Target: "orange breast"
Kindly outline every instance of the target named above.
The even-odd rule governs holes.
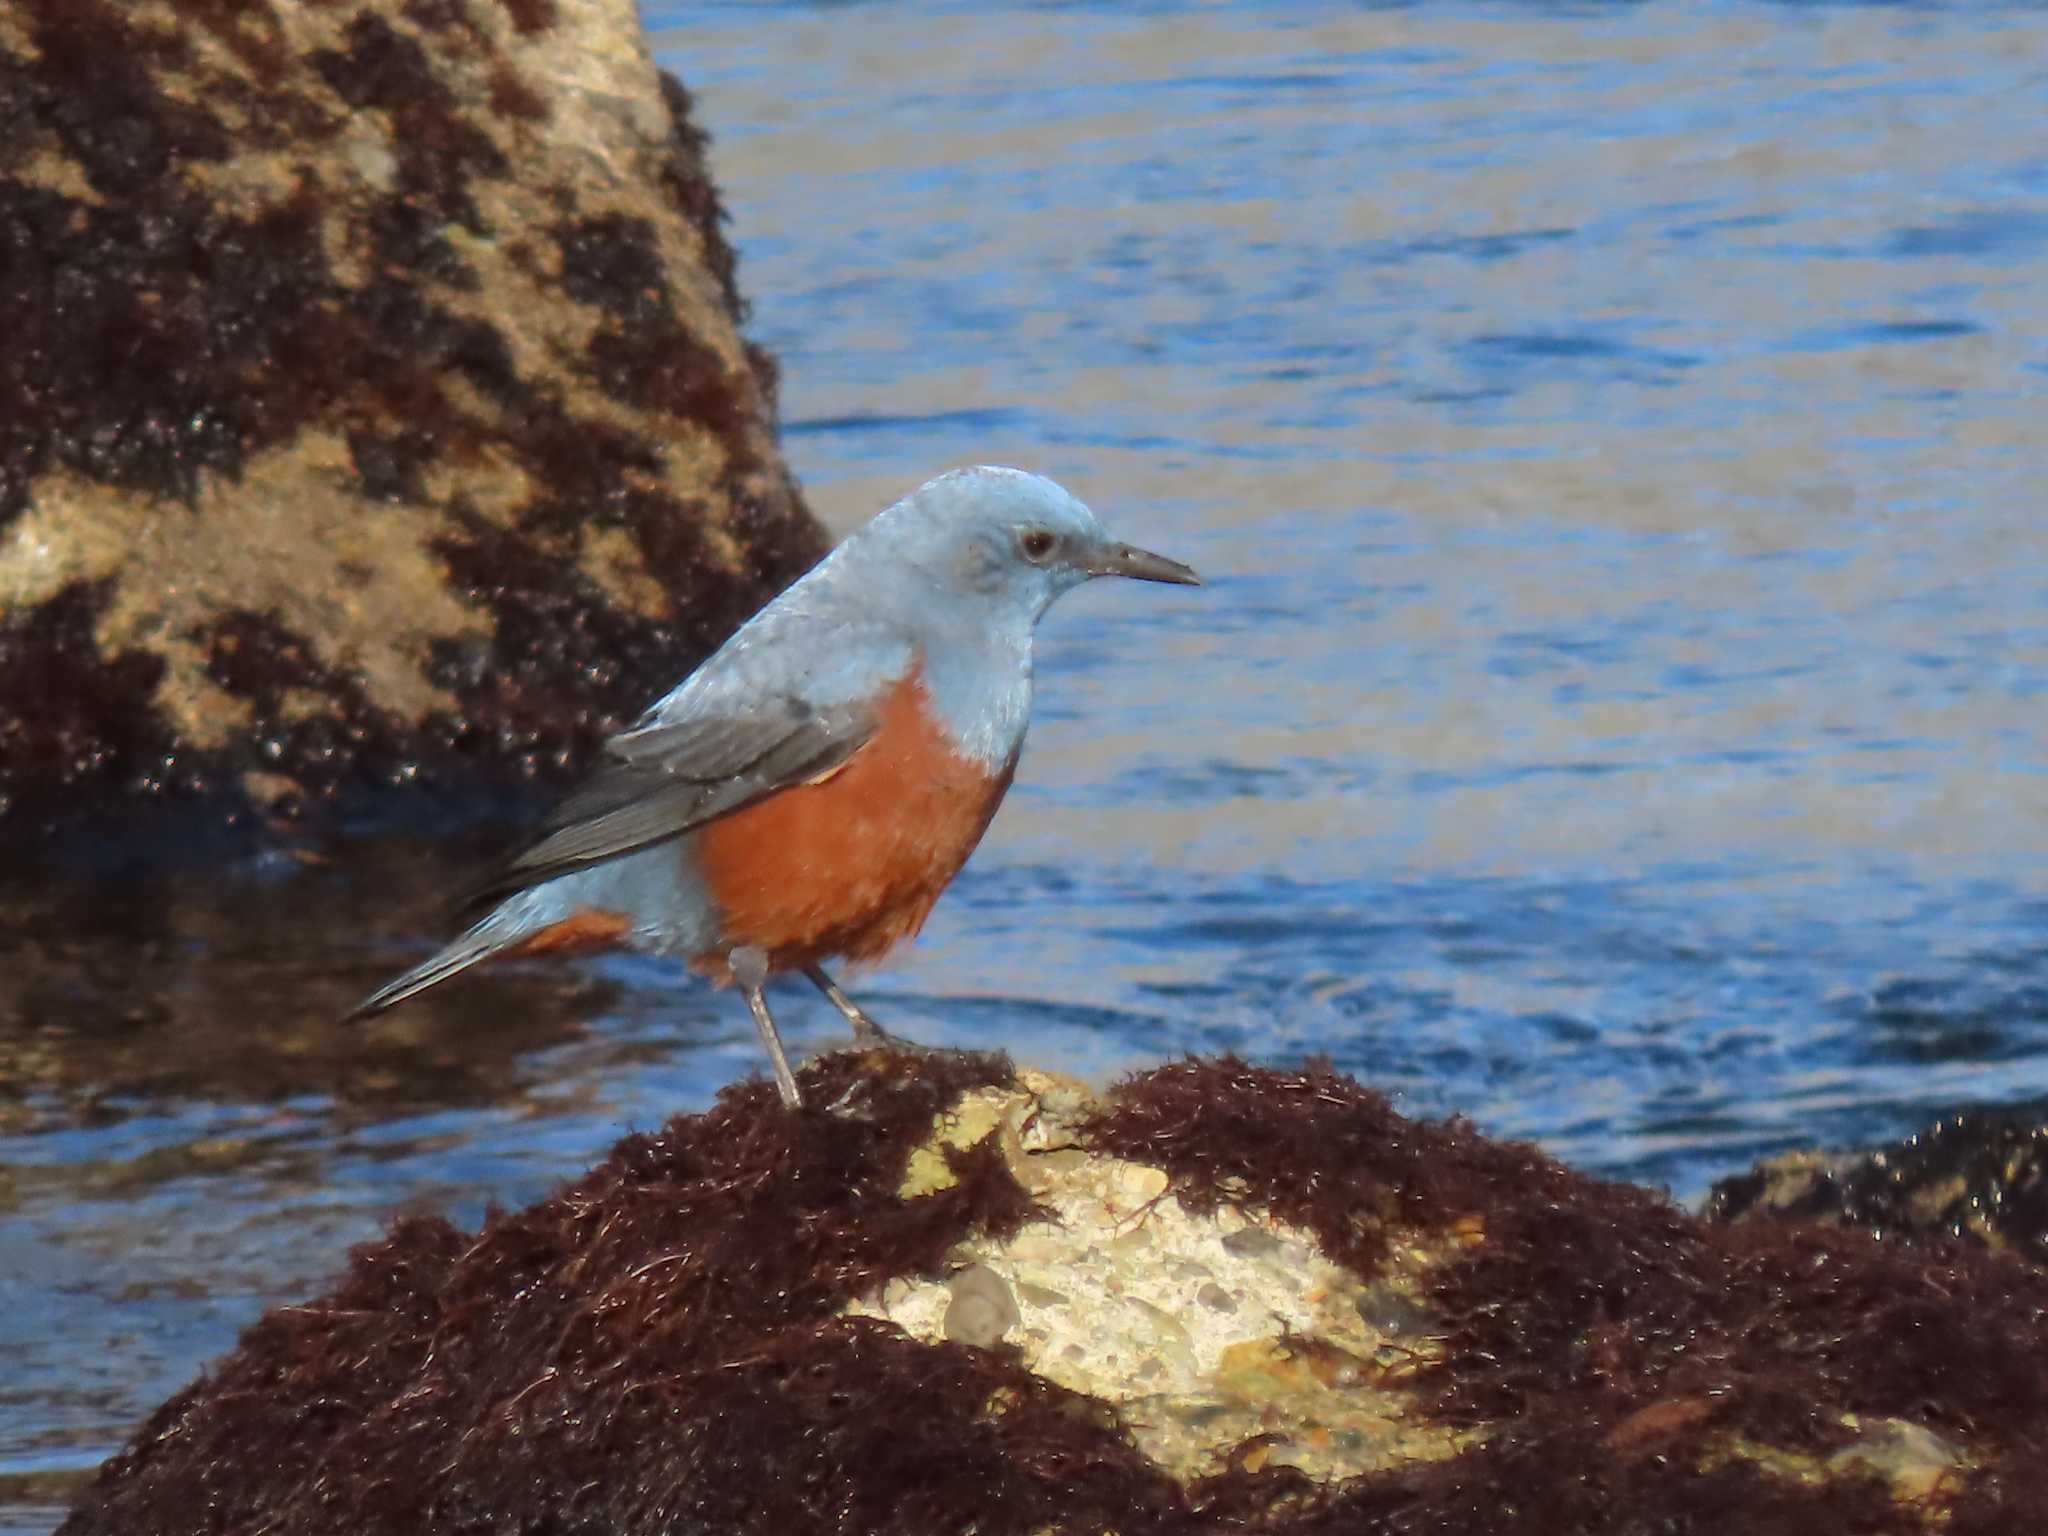
[[[995,775],[956,751],[934,715],[917,668],[883,702],[877,734],[839,769],[815,782],[791,788],[705,826],[695,838],[695,857],[721,917],[725,943],[754,945],[769,954],[771,970],[788,970],[835,956],[871,960],[918,931],[936,899],[980,841],[1010,781],[1014,762]],[[700,968],[723,974],[722,958],[705,955]]]

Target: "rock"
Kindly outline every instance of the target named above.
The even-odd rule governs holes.
[[[1716,1227],[1649,1191],[1578,1176],[1529,1148],[1400,1118],[1378,1095],[1334,1074],[1194,1060],[1148,1072],[1098,1100],[1071,1082],[974,1055],[845,1055],[805,1068],[806,1102],[835,1108],[790,1116],[760,1081],[728,1088],[712,1110],[623,1141],[606,1162],[545,1202],[488,1218],[478,1234],[416,1217],[359,1251],[330,1295],[268,1313],[214,1369],[159,1410],[82,1496],[65,1531],[438,1532],[697,1529],[1516,1532],[1982,1532],[2038,1529],[2048,1517],[2048,1277],[2004,1253],[1875,1243],[1857,1233],[1765,1223]]]
[[[962,1243],[953,1258],[1008,1284],[1023,1304],[1006,1332],[1032,1374],[1113,1406],[1148,1459],[1184,1480],[1210,1474],[1247,1440],[1262,1441],[1261,1465],[1296,1465],[1318,1477],[1351,1475],[1403,1461],[1451,1454],[1458,1437],[1405,1412],[1406,1395],[1385,1385],[1413,1364],[1413,1352],[1367,1326],[1357,1301],[1364,1288],[1355,1276],[1317,1254],[1307,1231],[1228,1205],[1203,1216],[1166,1197],[1172,1180],[1160,1166],[1081,1151],[1086,1121],[1047,1111],[1044,1094],[1056,1081],[1026,1071],[1014,1085],[968,1095],[934,1126],[930,1145],[951,1145],[965,1128],[1004,1150],[1039,1214],[1014,1235]],[[872,1303],[854,1303],[849,1315],[883,1317],[922,1341],[951,1337],[958,1281],[932,1276],[897,1279]],[[1101,1107],[1083,1099],[1074,1105],[1088,1116]]]
[[[1956,1240],[2011,1250],[2037,1264],[2048,1264],[2048,1105],[2039,1102],[1956,1113],[1891,1146],[1864,1152],[1795,1151],[1760,1162],[1750,1172],[1718,1182],[1708,1198],[1707,1213],[1714,1221],[1729,1222],[1767,1217],[1854,1228],[1885,1240]]]
[[[382,814],[568,776],[601,736],[673,683],[826,547],[775,449],[772,363],[743,342],[732,260],[687,92],[649,60],[631,0],[372,0],[356,3],[23,0],[0,11],[0,693],[0,842],[35,844],[93,814],[101,842],[116,811],[141,828],[328,809]]]
[[[1930,1500],[1958,1479],[1968,1464],[1951,1443],[1920,1424],[1894,1418],[1883,1419],[1866,1427],[1853,1416],[1845,1416],[1845,1423],[1857,1432],[1857,1440],[1826,1458],[1825,1476],[1835,1476],[1846,1470],[1866,1470],[1886,1479],[1898,1497],[1908,1500]]]

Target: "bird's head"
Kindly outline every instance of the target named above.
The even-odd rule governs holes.
[[[875,529],[944,594],[957,593],[986,611],[1010,612],[1034,622],[1061,594],[1096,576],[1115,576],[1199,586],[1197,574],[1186,565],[1112,539],[1089,508],[1052,480],[1017,469],[980,466],[953,471],[930,481],[876,519]]]

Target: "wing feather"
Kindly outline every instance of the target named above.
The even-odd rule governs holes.
[[[796,686],[762,687],[742,656],[722,668],[723,652],[628,730],[610,739],[590,776],[548,815],[526,846],[471,892],[463,906],[476,908],[563,874],[673,839],[782,790],[833,773],[874,736],[879,698],[910,666],[908,645],[867,646],[865,663],[856,669],[840,664],[825,678],[807,675]]]

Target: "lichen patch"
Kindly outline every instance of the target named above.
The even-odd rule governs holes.
[[[406,716],[455,707],[455,697],[424,680],[420,658],[431,635],[489,626],[449,592],[414,511],[365,505],[346,489],[347,446],[330,433],[307,433],[287,449],[257,457],[232,489],[208,477],[193,508],[140,508],[127,536],[103,519],[75,515],[76,496],[103,503],[107,492],[69,478],[40,485],[33,522],[42,538],[60,540],[63,550],[48,562],[67,579],[123,568],[137,572],[118,581],[96,631],[103,657],[134,649],[154,650],[168,661],[154,700],[160,711],[194,746],[213,747],[225,742],[251,719],[248,700],[227,698],[203,638],[224,611],[268,613],[297,635],[357,637],[348,650],[328,653],[312,639],[312,660],[356,676],[376,706]],[[355,584],[308,582],[303,544],[308,530],[332,567],[348,562],[367,574]],[[276,499],[290,498],[290,520],[271,514]]]
[[[26,183],[55,192],[66,198],[91,205],[101,203],[100,196],[87,179],[84,171],[75,158],[46,146],[26,157],[12,173]]]
[[[655,620],[671,618],[674,610],[667,590],[648,573],[644,553],[636,540],[620,528],[588,527],[582,531],[579,565],[590,573],[597,585],[621,606]]]

